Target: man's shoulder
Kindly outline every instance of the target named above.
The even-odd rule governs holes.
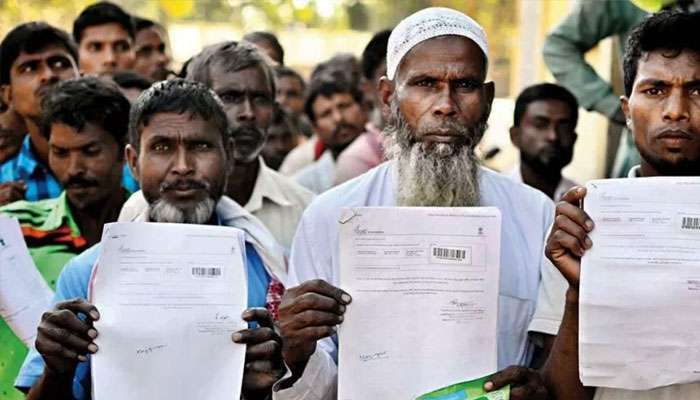
[[[17,218],[20,224],[29,224],[35,226],[43,225],[44,221],[48,218],[51,212],[56,208],[59,198],[53,198],[35,201],[20,200],[0,207],[0,214],[11,217]]]
[[[509,177],[486,168],[481,168],[481,177],[482,191],[488,202],[492,202],[506,210],[540,210],[544,213],[552,213],[554,208],[553,201],[540,191],[522,183],[515,181]],[[519,207],[508,207],[515,204]]]
[[[13,157],[0,164],[0,183],[8,182],[17,180],[17,176],[18,168],[17,168],[19,153]]]
[[[339,213],[341,208],[346,207],[353,207],[376,206],[380,204],[372,204],[371,198],[373,194],[379,193],[385,190],[384,185],[389,184],[386,180],[387,175],[390,174],[390,162],[385,162],[365,173],[344,183],[334,187],[317,196],[310,204],[305,214],[322,214],[335,215]]]
[[[294,174],[307,165],[313,163],[314,159],[314,148],[315,148],[317,139],[312,138],[292,150],[291,150],[285,158],[279,170],[281,174],[289,176]]]
[[[305,208],[310,203],[314,197],[314,193],[299,184],[289,177],[285,176],[278,172],[268,168],[266,172],[270,178],[289,201],[295,204],[300,205]]]

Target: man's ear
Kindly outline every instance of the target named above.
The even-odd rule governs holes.
[[[11,89],[9,84],[5,84],[1,86],[0,85],[0,89],[2,93],[2,99],[5,104],[10,105],[11,105],[12,101],[12,96]]]
[[[128,164],[130,171],[133,177],[140,183],[140,177],[138,163],[138,152],[134,146],[130,144],[126,144],[125,151],[126,160]]]
[[[379,105],[386,121],[389,119],[391,114],[391,103],[392,97],[395,92],[395,83],[387,78],[388,77],[384,76],[379,80],[377,91],[378,89],[378,97],[381,104]]]
[[[520,140],[520,134],[519,127],[513,126],[509,129],[509,132],[511,141],[515,147],[519,149],[520,147],[520,143],[519,138]]]
[[[631,118],[629,106],[629,98],[625,96],[621,96],[620,99],[621,108],[625,116],[626,124],[628,129],[631,129]]]
[[[484,101],[486,106],[485,113],[485,120],[487,120],[490,115],[495,94],[495,85],[493,81],[484,83],[483,89]]]

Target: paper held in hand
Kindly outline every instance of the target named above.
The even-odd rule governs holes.
[[[501,215],[497,208],[367,208],[345,209],[340,220],[340,287],[353,296],[339,331],[339,400],[383,399],[412,400],[425,393],[453,384],[493,373],[497,367],[497,321],[500,259]]]
[[[37,327],[43,313],[50,309],[53,293],[33,262],[23,237],[19,223],[15,218],[0,217],[0,316],[8,325],[17,337],[29,347],[33,347],[37,332]]]
[[[95,341],[100,350],[92,357],[93,398],[100,400],[145,399],[189,400],[194,399],[238,399],[240,395],[246,346],[232,343],[231,333],[247,327],[241,316],[247,304],[247,286],[243,232],[235,228],[203,225],[129,222],[105,225],[97,266],[93,270],[89,297],[100,313],[100,319],[94,324],[99,333]]]
[[[634,390],[645,390],[668,385],[700,381],[700,205],[700,178],[665,178],[606,179],[588,183],[584,208],[596,225],[590,236],[594,246],[582,258],[579,305],[579,362],[580,376],[584,385]]]

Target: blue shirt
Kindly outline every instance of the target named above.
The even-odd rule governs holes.
[[[97,244],[71,260],[67,263],[59,277],[53,301],[55,303],[75,298],[87,299],[88,286],[93,267],[99,254],[100,245]],[[246,241],[246,265],[248,281],[248,307],[265,307],[268,287],[270,282],[270,278],[259,255],[251,244]],[[33,348],[26,359],[15,382],[16,388],[30,388],[39,378],[43,374],[44,364],[43,357]],[[90,359],[88,354],[88,360],[78,364],[73,382],[73,396],[79,400],[91,398]]]
[[[31,143],[29,135],[24,138],[22,146],[18,154],[4,163],[0,165],[0,183],[15,181],[24,181],[28,187],[24,197],[28,201],[36,201],[58,197],[62,191],[62,187],[58,181],[53,175],[49,168],[38,159],[31,147]],[[123,167],[122,185],[128,192],[133,193],[139,190],[139,185],[132,175],[128,167],[125,163]]]
[[[16,156],[8,160],[0,166],[0,183],[15,181],[25,181],[27,188],[25,195],[25,199],[29,201],[35,201],[57,197],[61,194],[62,189],[59,183],[53,175],[47,165],[40,161],[31,148],[31,141],[29,135],[26,135],[19,152]]]

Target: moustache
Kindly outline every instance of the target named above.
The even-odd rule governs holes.
[[[341,123],[337,125],[333,132],[333,134],[334,136],[340,134],[341,131],[344,130],[357,130],[355,126],[345,123]]]
[[[35,95],[40,98],[43,98],[55,85],[55,83],[48,83],[50,84],[45,84],[39,87],[35,90]]]
[[[80,176],[70,177],[65,183],[64,186],[67,189],[76,189],[94,187],[99,186],[97,180],[88,177]]]
[[[261,130],[253,127],[240,127],[231,130],[230,132],[231,136],[235,141],[240,140],[258,140],[264,136]]]
[[[169,182],[163,182],[160,186],[160,192],[163,192],[173,190],[207,190],[208,192],[210,186],[207,182],[195,179],[188,178],[184,179],[177,179],[173,181]]]

